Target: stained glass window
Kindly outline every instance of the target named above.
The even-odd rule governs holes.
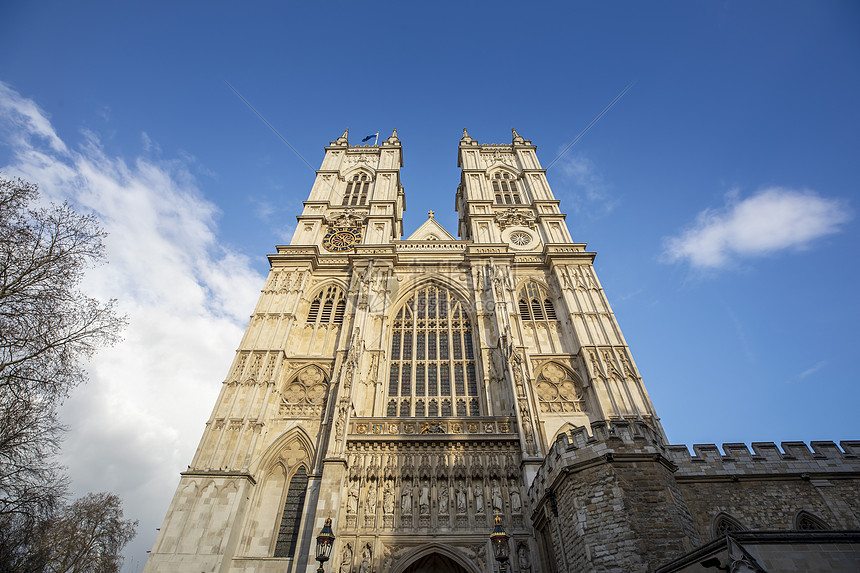
[[[274,557],[293,557],[295,553],[308,482],[307,472],[305,467],[301,465],[291,479],[283,511],[274,553]]]
[[[389,406],[386,414],[394,416],[480,416],[474,345],[470,321],[462,300],[446,288],[431,284],[417,289],[396,313],[391,340],[391,366],[388,392],[389,398],[398,398],[394,410]],[[468,397],[454,403],[454,396]],[[409,411],[414,403],[414,413]]]

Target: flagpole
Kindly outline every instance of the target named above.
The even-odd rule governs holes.
[[[379,132],[377,132],[376,135],[375,144],[373,145],[378,146],[378,142]]]

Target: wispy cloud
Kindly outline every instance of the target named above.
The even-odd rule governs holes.
[[[802,380],[819,371],[827,365],[827,361],[821,361],[797,375],[797,379]]]
[[[60,139],[45,113],[34,103],[0,82],[0,120],[13,160],[1,170],[38,184],[46,198],[57,201],[68,200],[82,211],[95,211],[109,233],[107,244],[109,264],[88,273],[85,288],[95,296],[119,299],[120,308],[131,319],[123,344],[100,352],[90,366],[90,383],[74,392],[62,410],[70,429],[62,453],[78,492],[112,489],[123,497],[127,515],[141,520],[139,535],[128,552],[141,565],[165,513],[180,471],[186,466],[199,439],[263,280],[251,267],[245,255],[222,248],[217,238],[217,208],[201,194],[186,159],[156,160],[140,157],[130,161],[106,155],[94,133],[84,133],[84,143],[73,149]],[[153,144],[143,133],[143,149]]]
[[[695,222],[678,236],[666,238],[664,260],[669,262],[688,261],[692,266],[705,269],[715,269],[725,267],[740,259],[765,255],[787,249],[804,249],[820,237],[838,232],[843,224],[851,219],[851,213],[844,201],[822,197],[813,191],[770,186],[745,199],[740,199],[737,191],[728,193],[724,207],[713,209],[709,208],[699,214]]]
[[[566,184],[561,188],[568,187],[576,200],[571,204],[575,206],[587,205],[591,208],[598,208],[608,212],[612,210],[617,203],[617,199],[611,196],[607,185],[594,162],[583,154],[579,153],[565,156],[557,162],[557,167],[561,172]]]

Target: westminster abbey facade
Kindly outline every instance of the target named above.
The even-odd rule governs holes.
[[[851,562],[860,546],[858,488],[860,442],[829,442],[768,444],[709,446],[670,446],[593,266],[594,254],[572,238],[533,145],[515,132],[510,144],[480,144],[464,131],[459,144],[460,180],[455,192],[459,240],[432,217],[403,239],[404,186],[401,181],[402,148],[396,132],[377,145],[350,146],[347,132],[329,144],[291,241],[269,256],[271,270],[191,464],[182,476],[146,568],[147,573],[315,572],[315,538],[330,517],[337,538],[325,571],[348,573],[440,571],[486,573],[498,570],[488,538],[497,514],[510,537],[508,571],[527,573],[574,571],[706,571],[707,558],[769,571],[767,546],[814,538]],[[778,541],[755,534],[768,529]]]

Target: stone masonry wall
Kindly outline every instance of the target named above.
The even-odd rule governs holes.
[[[592,424],[592,435],[580,428],[562,437],[555,443],[532,485],[528,495],[535,510],[533,518],[548,515],[557,520],[553,527],[561,534],[553,538],[553,550],[559,571],[653,571],[657,566],[690,550],[701,542],[693,520],[672,475],[675,468],[666,457],[658,435],[643,423],[620,422],[609,424],[600,422]]]
[[[712,538],[714,518],[721,512],[737,520],[745,530],[795,530],[797,512],[805,511],[820,519],[831,529],[860,529],[860,441],[843,441],[841,450],[834,442],[812,442],[812,451],[803,442],[782,442],[782,452],[774,443],[752,443],[752,452],[743,444],[723,444],[723,455],[716,445],[694,445],[692,456],[685,446],[667,446],[669,457],[678,468],[675,477],[693,515],[702,541]]]

